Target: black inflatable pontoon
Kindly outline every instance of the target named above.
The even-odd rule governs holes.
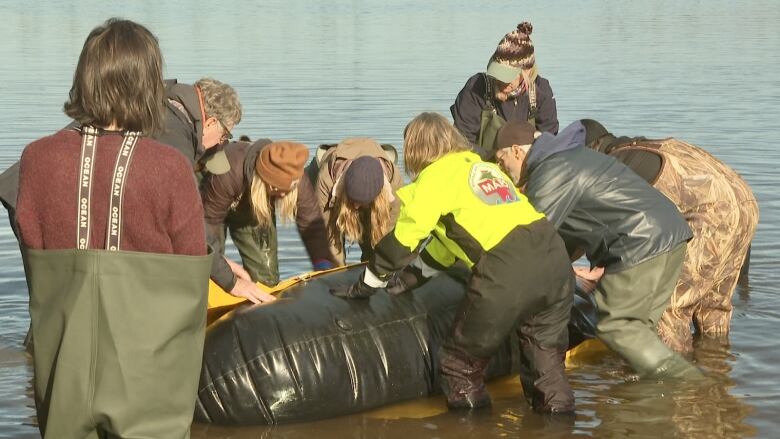
[[[349,414],[400,401],[427,396],[439,392],[437,349],[446,337],[458,305],[464,293],[463,284],[453,276],[439,276],[415,291],[396,297],[380,292],[366,300],[348,300],[331,296],[329,287],[354,283],[364,267],[350,269],[313,278],[282,292],[277,301],[269,305],[257,306],[240,305],[209,326],[206,337],[202,370],[195,416],[197,421],[233,425],[271,424],[312,420]],[[516,372],[519,364],[519,344],[513,334],[501,347],[490,364],[488,375],[494,377]],[[588,302],[576,296],[569,336],[573,345],[592,336],[593,311]]]

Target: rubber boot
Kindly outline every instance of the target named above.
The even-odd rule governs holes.
[[[526,341],[521,337],[521,349],[523,356],[521,362],[520,377],[526,399],[536,413],[558,414],[573,413],[575,408],[573,392],[565,374],[565,348],[544,348]]]
[[[674,354],[660,362],[655,368],[640,375],[641,379],[652,379],[656,380],[669,379],[684,379],[688,380],[703,379],[704,375],[700,369],[688,361],[678,353]]]
[[[489,406],[493,403],[486,388],[484,380],[485,371],[490,359],[474,357],[462,351],[443,347],[440,351],[440,366],[442,381],[442,389],[447,399],[447,406],[451,409],[477,409]]]

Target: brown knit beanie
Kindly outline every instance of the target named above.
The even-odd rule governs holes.
[[[533,28],[530,22],[521,22],[515,30],[506,34],[499,43],[491,59],[493,61],[513,67],[524,69],[529,69],[535,65],[534,47],[530,38]]]
[[[302,177],[309,152],[305,145],[298,143],[286,141],[280,141],[268,144],[261,151],[257,158],[255,167],[256,171],[262,180],[269,185],[282,190],[288,191],[292,189],[294,182],[298,181]]]
[[[368,204],[374,201],[381,191],[384,184],[384,172],[381,164],[377,158],[366,156],[362,156],[354,159],[345,172],[344,178],[345,192],[348,198],[354,202],[364,204]]]

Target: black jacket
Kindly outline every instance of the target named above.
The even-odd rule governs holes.
[[[520,184],[526,182],[525,192],[534,206],[548,217],[564,240],[570,252],[583,248],[592,266],[601,266],[612,272],[631,267],[671,250],[679,244],[690,239],[693,235],[685,220],[671,201],[628,168],[615,159],[585,147],[585,129],[578,120],[568,126],[557,136],[545,133],[535,141],[528,154]]]
[[[478,73],[470,77],[450,108],[455,127],[474,145],[477,141],[481,127],[481,111],[487,107],[485,74]],[[556,104],[552,89],[547,79],[538,75],[535,81],[537,96],[537,107],[536,124],[537,130],[557,134],[559,127]],[[494,99],[497,112],[505,121],[527,121],[530,106],[528,92],[517,97],[506,101],[502,103]]]
[[[192,165],[194,170],[196,164],[206,152],[202,143],[203,125],[200,100],[193,85],[181,84],[174,80],[165,80],[166,102],[164,131],[154,136],[155,140],[174,147],[185,155]]]

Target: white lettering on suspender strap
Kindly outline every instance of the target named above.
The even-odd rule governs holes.
[[[537,99],[535,82],[532,82],[529,86],[528,90],[529,96],[529,115],[535,119],[537,111]]]
[[[121,229],[123,198],[128,166],[138,139],[139,133],[133,132],[128,132],[125,136],[116,160],[113,176],[111,183],[111,193],[109,211],[109,216],[107,230],[106,249],[112,251],[118,251],[121,237]]]
[[[82,126],[81,130],[82,138],[81,157],[79,177],[79,192],[77,232],[77,249],[89,249],[91,215],[90,212],[93,169],[98,130],[90,126]],[[106,249],[112,251],[118,250],[121,236],[122,201],[128,166],[140,133],[136,132],[126,132],[116,160],[113,176],[111,180],[111,188],[108,222],[108,228],[106,238]]]
[[[80,165],[79,180],[79,193],[77,227],[77,242],[76,244],[78,249],[87,249],[89,245],[90,229],[90,216],[92,177],[97,130],[89,126],[85,126],[81,128],[82,139]]]

